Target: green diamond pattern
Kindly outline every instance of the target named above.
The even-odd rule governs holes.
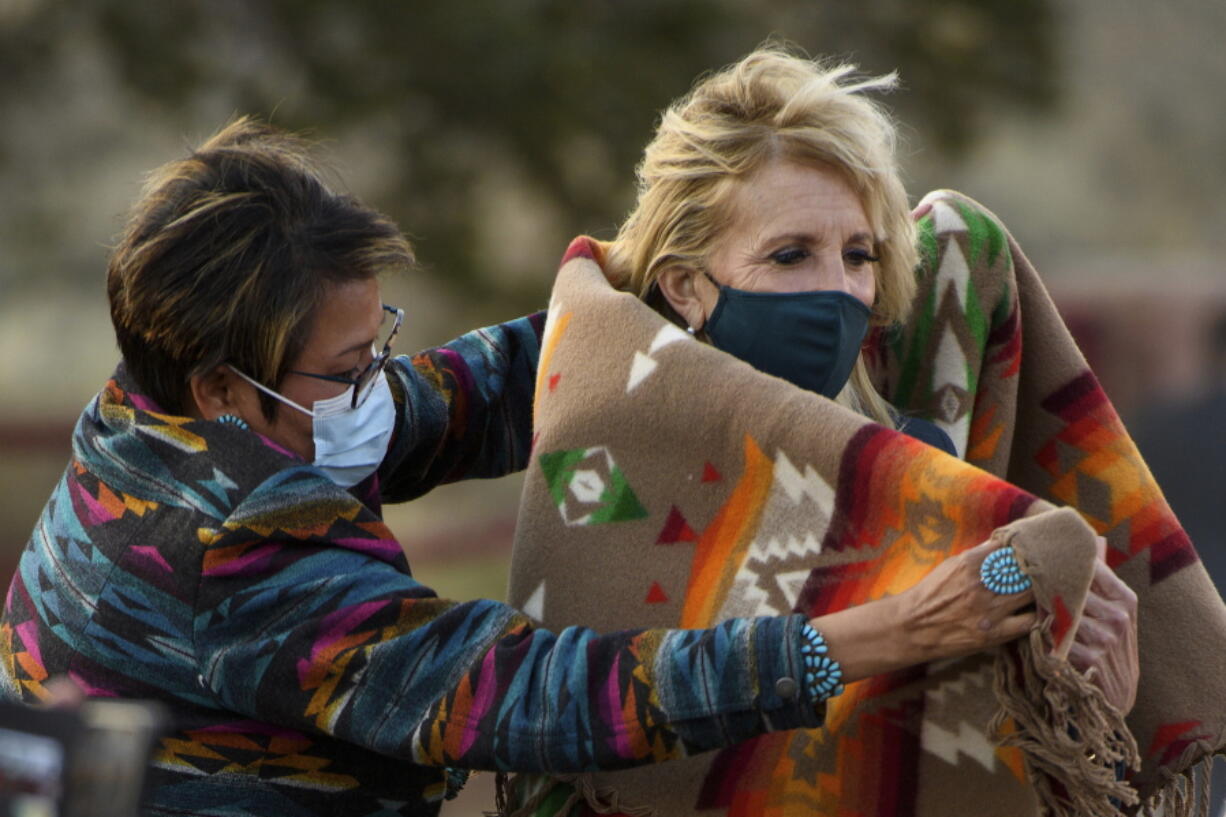
[[[607,447],[599,446],[585,449],[560,450],[543,454],[538,459],[551,495],[565,523],[570,526],[583,526],[647,518],[648,513],[635,494]]]

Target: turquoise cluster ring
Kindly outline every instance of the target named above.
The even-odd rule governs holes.
[[[1030,577],[1023,573],[1019,564],[1013,546],[1005,546],[990,553],[981,564],[980,577],[982,584],[994,594],[1005,595],[1023,592],[1031,587],[1032,583]]]

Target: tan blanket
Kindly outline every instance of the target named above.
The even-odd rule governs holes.
[[[599,244],[577,239],[565,257],[553,291],[537,386],[535,447],[522,498],[509,600],[553,629],[580,622],[605,631],[644,626],[704,627],[733,615],[822,614],[899,592],[915,584],[938,562],[994,536],[1012,542],[1035,585],[1043,621],[1030,638],[1003,650],[865,680],[830,701],[825,729],[774,734],[717,752],[627,771],[555,781],[535,776],[515,780],[514,797],[527,813],[554,814],[574,807],[611,813],[844,816],[1110,814],[1138,799],[1151,810],[1165,796],[1168,816],[1199,805],[1186,775],[1226,741],[1226,608],[1026,258],[994,215],[962,195],[944,191],[928,195],[918,210],[923,253],[920,290],[908,325],[869,339],[883,392],[898,409],[934,421],[951,434],[963,462],[697,343],[630,295],[613,290],[601,273]],[[1141,678],[1137,704],[1125,723],[1063,659],[1079,620],[1093,567],[1095,531],[1108,539],[1108,562],[1139,595]]]

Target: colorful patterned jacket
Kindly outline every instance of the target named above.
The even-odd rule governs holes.
[[[800,677],[800,616],[730,621],[709,631],[640,630],[601,635],[581,627],[550,634],[501,602],[446,602],[414,580],[401,547],[380,518],[381,501],[411,500],[444,481],[502,475],[525,466],[530,445],[531,405],[543,315],[481,330],[388,368],[398,411],[396,433],[381,471],[349,492],[270,440],[230,425],[165,414],[136,391],[123,366],[83,413],[74,432],[74,457],[43,511],[11,585],[0,627],[0,687],[7,698],[39,702],[50,677],[68,674],[91,695],[157,699],[170,707],[176,724],[155,750],[150,815],[436,814],[447,789],[446,768],[571,772],[647,763],[718,747],[772,730],[819,726],[823,712],[795,685],[776,681]]]

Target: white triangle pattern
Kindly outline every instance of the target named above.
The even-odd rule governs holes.
[[[933,203],[932,211],[934,222],[934,229],[937,234],[953,231],[967,232],[967,227],[961,216],[955,208],[943,201]]]
[[[690,335],[671,323],[668,323],[661,328],[653,340],[649,348],[648,354],[654,354],[666,346],[676,342],[691,339]]]
[[[545,597],[545,582],[543,579],[521,608],[524,613],[538,622],[543,621],[543,617]]]
[[[959,753],[968,756],[989,771],[993,771],[998,763],[995,749],[985,732],[964,721],[959,722],[957,732],[945,728],[926,718],[921,725],[921,745],[923,749],[941,758],[952,765],[957,765]],[[992,666],[988,664],[982,668],[960,674],[957,678],[942,683],[926,693],[925,712],[936,713],[958,708],[958,699],[968,695],[978,696],[991,688],[988,674]]]
[[[757,586],[759,575],[750,565],[757,564],[786,564],[790,557],[809,558],[821,552],[821,543],[810,533],[800,538],[790,535],[783,539],[772,537],[764,541],[757,539],[751,543],[747,551],[745,560],[732,585],[718,615],[720,620],[736,617],[753,617],[785,614],[793,607],[809,574],[809,569],[776,574],[774,578],[788,603],[788,609],[779,609],[770,603],[770,596]]]
[[[949,286],[954,287],[958,306],[962,309],[966,308],[968,296],[968,282],[970,275],[968,267],[960,246],[957,241],[951,240],[947,247],[944,258],[939,269],[935,289],[943,297]]]
[[[769,595],[757,586],[757,575],[751,572],[744,572],[735,578],[719,614],[720,621],[730,618],[752,618],[760,616],[779,614],[769,602]]]
[[[773,471],[774,482],[782,487],[792,501],[799,504],[802,496],[809,496],[828,518],[833,511],[835,491],[811,465],[806,464],[803,475],[790,461],[782,450],[778,450]]]
[[[651,356],[668,345],[683,340],[691,339],[691,337],[673,324],[666,324],[657,333],[653,339],[646,354],[636,350],[632,364],[625,392],[629,393],[639,386],[657,367],[658,363]]]
[[[780,589],[787,601],[790,609],[794,608],[806,582],[812,570],[798,570],[776,574],[775,579]],[[820,551],[820,545],[812,549],[814,553]],[[808,541],[813,541],[811,537]]]
[[[951,326],[946,326],[940,342],[934,367],[933,388],[935,393],[948,384],[963,390],[969,390],[966,357]],[[952,439],[959,458],[964,458],[969,438],[970,412],[968,411],[950,423],[939,417],[934,420]]]
[[[930,720],[923,720],[921,728],[920,742],[924,750],[939,757],[952,765],[958,765],[958,754],[963,754],[973,759],[990,772],[995,769],[996,759],[994,746],[987,736],[965,721],[960,721],[957,733],[945,729]]]
[[[627,394],[632,391],[648,376],[657,368],[657,362],[650,357],[637,350],[634,356],[626,389]]]

